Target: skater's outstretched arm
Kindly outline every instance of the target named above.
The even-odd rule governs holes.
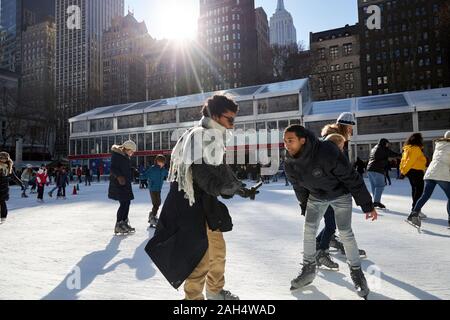
[[[205,192],[213,196],[231,196],[235,195],[242,186],[242,183],[235,177],[230,168],[226,165],[213,166],[206,164],[193,164],[191,167],[194,182]]]

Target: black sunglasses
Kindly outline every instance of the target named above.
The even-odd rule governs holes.
[[[223,115],[222,116],[222,117],[226,118],[230,124],[230,125],[234,125],[235,121],[235,118],[234,117],[230,117]]]

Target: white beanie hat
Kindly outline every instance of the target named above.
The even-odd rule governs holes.
[[[137,148],[136,143],[130,140],[129,140],[125,142],[124,142],[121,147],[125,149],[130,150],[134,152],[138,151],[137,150]]]
[[[353,114],[349,112],[345,112],[340,115],[337,121],[338,124],[348,125],[355,126],[356,124]]]
[[[444,137],[447,139],[450,139],[450,131],[447,131]]]

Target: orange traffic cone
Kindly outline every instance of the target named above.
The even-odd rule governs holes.
[[[76,186],[74,186],[73,191],[73,195],[77,195],[77,190]]]

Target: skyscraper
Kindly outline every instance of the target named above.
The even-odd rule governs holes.
[[[20,73],[21,49],[21,41],[22,9],[22,0],[1,0],[0,3],[0,69],[5,69],[13,72]]]
[[[271,59],[271,52],[269,32],[269,27],[267,15],[262,6],[255,9],[256,19],[257,45],[258,77],[258,81],[262,83],[270,82],[272,74]]]
[[[101,60],[101,53],[103,32],[110,28],[113,17],[124,16],[124,0],[56,0],[56,22],[57,26],[56,41],[56,63],[55,86],[56,104],[59,118],[58,123],[58,134],[56,144],[56,152],[58,156],[65,156],[67,151],[69,128],[67,119],[74,115],[95,107],[101,104],[102,79],[103,71]],[[77,28],[76,22],[81,22],[81,27]],[[74,24],[70,24],[72,20]]]
[[[27,27],[44,21],[49,16],[54,16],[54,0],[0,0],[0,69],[4,69],[21,74],[22,48],[22,33]]]
[[[124,17],[114,18],[112,27],[104,33],[102,58],[103,62],[103,105],[114,105],[142,101],[146,99],[146,88],[145,84],[146,68],[144,54],[149,51],[152,41],[147,29],[145,22],[138,22],[131,12]]]
[[[276,11],[270,20],[270,43],[273,47],[273,45],[285,46],[297,43],[297,38],[296,29],[294,25],[293,19],[291,14],[285,9],[284,0],[278,0],[277,8]]]
[[[239,87],[254,84],[256,79],[257,46],[257,41],[255,15],[255,4],[254,0],[200,0],[200,9],[198,41],[204,52],[204,56],[202,62],[201,78],[204,91],[208,91]]]

